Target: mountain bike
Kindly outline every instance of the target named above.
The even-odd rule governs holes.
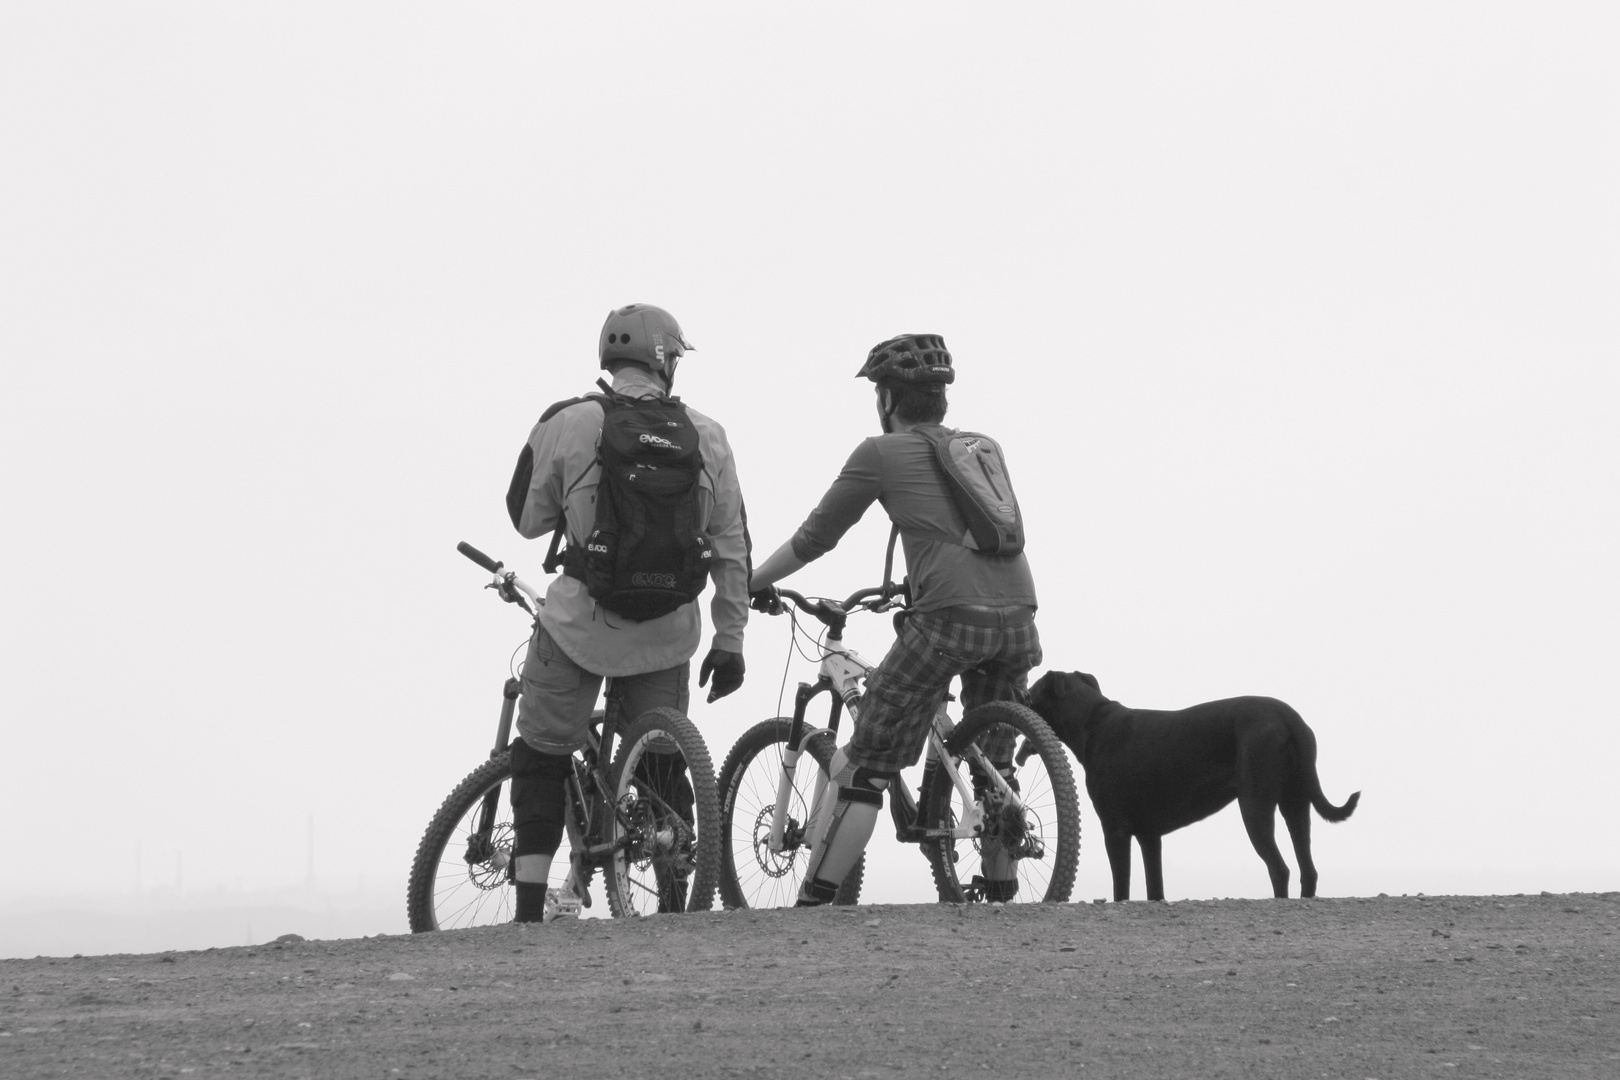
[[[626,724],[620,713],[619,697],[610,679],[605,680],[605,707],[594,710],[586,746],[573,756],[573,775],[568,779],[564,846],[553,861],[551,886],[563,897],[591,907],[591,881],[601,869],[612,916],[707,910],[712,906],[719,868],[719,810],[713,767],[704,741],[691,720],[672,708],[655,708]],[[521,682],[515,675],[505,681],[494,748],[488,759],[455,787],[433,816],[417,849],[408,884],[408,920],[413,933],[509,922],[516,911],[511,806],[502,793],[511,777],[509,742]],[[489,587],[503,600],[523,607],[538,628],[539,591],[466,542],[457,550],[495,576]]]
[[[976,706],[954,725],[943,703],[933,720],[916,797],[901,775],[890,785],[887,799],[899,841],[918,845],[928,860],[940,901],[959,903],[1005,900],[1061,902],[1069,899],[1077,869],[1081,825],[1076,788],[1064,746],[1040,716],[1019,703],[1000,701]],[[849,614],[858,611],[883,612],[903,605],[893,588],[859,590],[842,601],[812,598],[778,587],[784,610],[793,618],[794,647],[804,636],[794,611],[813,616],[825,627],[816,682],[799,682],[792,716],[765,720],[746,731],[729,752],[720,772],[720,892],[727,908],[791,905],[795,902],[811,849],[810,829],[822,800],[836,797],[827,773],[843,711],[859,723],[860,687],[874,666],[841,642]],[[992,766],[980,747],[984,735],[1005,723],[1020,737],[1010,778]],[[985,856],[1012,859],[1018,885],[1014,896],[984,873]],[[834,904],[855,904],[864,880],[864,855],[840,885]],[[810,702],[825,692],[831,698],[827,726],[816,727],[805,719]]]

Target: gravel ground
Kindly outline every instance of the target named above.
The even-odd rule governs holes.
[[[917,905],[704,914],[268,945],[178,953],[0,961],[0,1077],[234,1076],[395,1077],[1066,1077],[1603,1077],[1620,1077],[1620,893],[1496,897],[1430,897],[968,907]]]

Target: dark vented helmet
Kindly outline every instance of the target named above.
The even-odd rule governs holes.
[[[684,338],[676,320],[664,309],[648,304],[632,304],[611,311],[602,328],[599,344],[600,366],[605,370],[614,362],[627,361],[640,364],[665,377],[672,375],[668,361],[694,348]]]
[[[955,380],[951,356],[940,335],[928,334],[910,334],[895,337],[880,343],[871,350],[857,377],[879,382],[887,379],[916,384],[950,384]]]

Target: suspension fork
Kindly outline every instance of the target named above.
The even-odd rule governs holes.
[[[784,753],[777,795],[773,810],[768,842],[769,850],[776,855],[784,851],[787,814],[797,764],[803,752],[807,729],[805,716],[809,702],[820,693],[831,690],[833,683],[823,675],[815,684],[800,682],[795,697],[795,708]],[[843,703],[836,694],[832,694],[828,730],[836,735]],[[814,821],[824,793],[824,785],[816,787],[809,819],[802,824],[807,828]]]
[[[503,785],[497,784],[484,796],[473,832],[469,839],[468,853],[486,857],[489,850]],[[490,754],[491,758],[497,757],[508,748],[516,703],[521,691],[521,684],[517,678],[508,678],[503,687],[503,697],[495,744]]]

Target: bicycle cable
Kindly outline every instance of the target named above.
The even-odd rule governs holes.
[[[790,638],[781,681],[779,688],[778,703],[774,714],[781,717],[786,688],[792,665],[798,631],[797,622],[791,609],[787,612],[790,617]]]
[[[511,677],[520,679],[523,666],[523,662],[518,660],[519,654],[526,652],[527,647],[533,635],[532,629],[530,636],[524,639],[513,651],[509,660],[509,670]]]
[[[802,628],[797,617],[797,611],[792,605],[784,605],[784,609],[790,620],[790,637],[778,696],[777,715],[781,715],[786,694],[786,689],[795,653],[804,660],[810,663],[818,665],[823,657],[810,655],[800,643],[800,639],[811,637]],[[826,651],[821,645],[819,636],[813,640],[818,650],[825,655]]]

